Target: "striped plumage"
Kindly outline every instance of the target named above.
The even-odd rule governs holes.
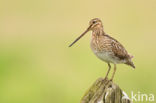
[[[107,63],[108,63],[109,68],[107,73],[106,75],[106,79],[108,75],[111,68],[110,62],[111,63],[115,64],[114,65],[114,70],[111,80],[113,80],[115,72],[116,72],[116,64],[120,64],[123,63],[128,65],[134,68],[135,68],[135,67],[132,61],[131,60],[133,56],[129,55],[125,48],[124,48],[122,44],[121,44],[115,39],[108,35],[104,32],[102,23],[100,19],[96,18],[94,19],[93,19],[89,22],[89,26],[85,32],[72,43],[69,47],[70,47],[76,42],[84,35],[89,31],[91,30],[92,32],[92,37],[90,45],[91,45],[91,48],[95,55],[100,59],[106,62]]]
[[[108,35],[106,35],[103,31],[101,34],[97,35],[97,31],[93,31],[92,36],[91,44],[91,48],[95,55],[102,60],[108,63],[112,63],[116,64],[123,63],[127,64],[133,67],[134,69],[135,67],[131,60],[132,56],[130,56],[123,46],[116,40]]]

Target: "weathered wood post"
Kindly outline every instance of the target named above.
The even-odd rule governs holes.
[[[101,78],[100,78],[96,80],[91,87],[85,94],[81,100],[81,102],[79,103],[132,103],[132,102],[124,91],[121,90],[119,86],[115,84],[111,81],[107,79]]]

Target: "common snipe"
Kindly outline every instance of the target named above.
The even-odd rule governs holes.
[[[92,19],[89,23],[89,26],[85,32],[83,33],[70,45],[68,46],[70,47],[76,42],[89,31],[91,30],[92,32],[92,39],[90,44],[91,46],[91,48],[95,55],[100,59],[104,61],[108,64],[108,71],[105,78],[107,78],[108,75],[110,71],[111,67],[110,63],[113,63],[114,65],[114,70],[113,74],[111,78],[111,80],[113,80],[115,72],[116,72],[116,64],[120,64],[123,63],[128,65],[134,68],[135,68],[135,67],[132,61],[130,60],[134,57],[130,55],[123,46],[122,44],[121,44],[115,39],[105,33],[103,29],[103,25],[101,20],[97,18]]]

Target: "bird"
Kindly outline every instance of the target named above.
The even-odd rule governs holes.
[[[108,64],[108,70],[106,74],[105,78],[108,78],[108,75],[111,69],[111,64],[114,64],[114,70],[110,80],[113,81],[114,76],[117,68],[116,65],[119,64],[125,64],[131,66],[133,68],[135,68],[135,66],[133,62],[132,61],[133,56],[129,54],[122,44],[118,41],[104,32],[103,24],[101,20],[98,18],[93,18],[95,19],[91,19],[89,23],[89,27],[73,42],[68,46],[70,47],[74,44],[89,31],[92,31],[92,33],[90,45],[91,49],[96,56],[100,59]]]

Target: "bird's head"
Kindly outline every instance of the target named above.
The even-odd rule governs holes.
[[[92,30],[99,29],[103,28],[102,21],[100,19],[96,18],[92,19],[89,23],[89,27],[84,31],[86,32],[84,32],[71,44],[68,46],[70,47],[75,43],[83,36],[89,31]]]
[[[89,25],[90,29],[91,30],[98,29],[99,28],[103,28],[102,22],[99,18],[95,18],[91,20],[90,21],[89,23],[90,27]]]

